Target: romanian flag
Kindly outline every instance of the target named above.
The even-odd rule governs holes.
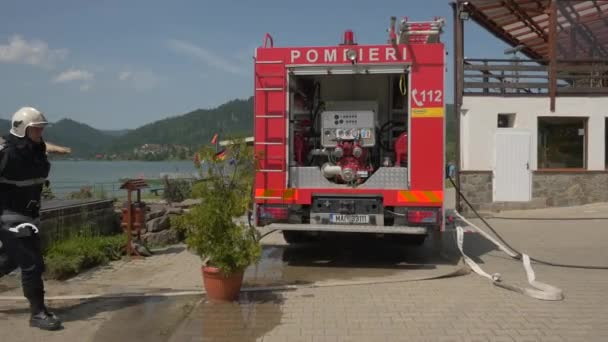
[[[226,156],[226,151],[225,149],[219,152],[214,155],[214,160],[224,160]]]
[[[211,142],[211,144],[216,144],[218,139],[218,135],[217,133],[213,135]]]

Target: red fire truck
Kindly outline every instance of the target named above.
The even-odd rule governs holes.
[[[422,243],[428,234],[442,230],[444,175],[444,92],[445,52],[440,37],[444,21],[440,18],[425,22],[410,22],[406,17],[398,23],[396,17],[391,17],[387,42],[380,45],[358,45],[352,31],[346,31],[340,44],[332,46],[292,47],[275,47],[270,35],[266,35],[263,47],[257,48],[255,57],[254,142],[256,161],[254,213],[256,225],[282,230],[287,242],[298,242],[310,235],[318,235],[324,232],[351,232],[381,234],[408,234],[412,240]]]

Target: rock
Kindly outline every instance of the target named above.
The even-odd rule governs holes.
[[[148,232],[152,232],[152,233],[166,230],[170,228],[170,224],[169,217],[167,216],[163,216],[161,217],[155,218],[151,220],[146,223],[146,228]]]
[[[179,208],[169,208],[166,210],[166,214],[169,215],[179,215],[183,214],[184,210],[185,209]]]
[[[167,212],[166,208],[160,208],[162,209],[152,210],[147,213],[145,218],[146,222],[159,217],[163,216]]]
[[[177,231],[173,230],[165,230],[157,233],[148,233],[142,236],[143,241],[148,245],[157,246],[179,243],[179,235]]]
[[[178,208],[188,208],[196,205],[201,203],[201,199],[187,199],[179,203],[175,203],[174,206]]]

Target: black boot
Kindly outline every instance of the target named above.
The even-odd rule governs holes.
[[[43,310],[38,313],[31,316],[30,321],[30,326],[39,328],[45,330],[57,330],[62,328],[62,324],[60,320],[53,314]]]
[[[59,330],[62,326],[62,322],[54,314],[49,312],[44,304],[44,289],[28,289],[28,292],[24,288],[24,292],[28,294],[28,299],[30,302],[30,307],[31,311],[30,326],[39,328],[45,330]]]

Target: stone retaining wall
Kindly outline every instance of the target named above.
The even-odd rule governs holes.
[[[597,202],[608,202],[608,172],[601,171],[601,172],[588,171],[576,172],[564,172],[536,171],[533,175],[533,197],[545,198],[547,202],[547,206],[572,206],[592,203]]]
[[[43,247],[47,247],[53,242],[67,238],[77,233],[96,235],[109,235],[115,233],[120,232],[119,219],[114,210],[114,200],[101,200],[92,202],[85,202],[63,207],[59,206],[54,208],[44,209],[41,212],[41,236]]]
[[[462,171],[460,177],[461,191],[477,211],[488,212],[498,212],[502,210],[511,210],[534,209],[546,207],[573,206],[599,202],[608,202],[608,172],[602,171],[582,171],[578,172],[566,171],[534,171],[532,179],[532,200],[528,202],[493,202],[492,171]],[[472,212],[465,202],[461,200],[462,212],[466,215],[471,216]]]
[[[462,193],[477,211],[481,209],[481,205],[492,202],[492,171],[464,171],[460,173],[460,187]],[[466,215],[472,212],[465,202],[461,200],[462,209],[462,213]]]

